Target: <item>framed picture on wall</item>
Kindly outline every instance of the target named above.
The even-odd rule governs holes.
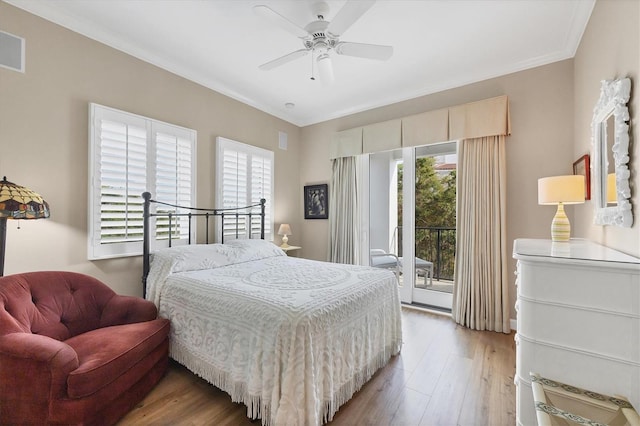
[[[328,184],[320,184],[318,185],[312,185],[304,186],[304,197],[305,219],[328,219]]]
[[[590,158],[588,154],[585,154],[573,163],[573,175],[583,175],[585,179],[585,200],[590,200]]]

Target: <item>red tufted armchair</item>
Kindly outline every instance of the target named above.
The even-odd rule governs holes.
[[[81,274],[69,272],[32,272],[0,277],[0,424],[30,424],[101,425],[114,423],[138,403],[162,377],[168,365],[168,344],[169,320],[158,318],[155,304],[143,299],[119,295],[97,279]]]

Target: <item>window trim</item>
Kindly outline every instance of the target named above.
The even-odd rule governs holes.
[[[224,208],[223,203],[223,197],[224,149],[232,149],[246,153],[250,158],[254,155],[269,159],[271,163],[271,174],[269,192],[269,196],[265,208],[265,212],[268,218],[265,218],[265,228],[269,227],[265,231],[265,240],[274,241],[274,203],[275,165],[275,154],[273,151],[229,139],[222,137],[216,137],[216,161],[215,174],[216,178],[215,195],[216,204],[217,208]],[[216,229],[216,241],[220,241],[222,233],[222,224],[219,220]],[[251,194],[251,187],[248,188],[248,197],[250,200]],[[252,204],[249,200],[245,206]],[[251,163],[248,161],[249,169]]]
[[[87,235],[87,255],[89,260],[95,260],[135,256],[142,255],[142,233],[140,240],[136,240],[105,244],[101,243],[100,185],[102,181],[100,171],[101,154],[100,145],[100,121],[106,119],[131,124],[135,123],[146,130],[146,165],[145,190],[151,192],[155,198],[156,186],[156,132],[162,132],[166,134],[169,129],[172,135],[180,138],[187,139],[191,146],[190,171],[191,184],[190,189],[191,204],[195,206],[196,200],[197,132],[194,130],[94,103],[89,103],[89,137],[88,212]],[[152,238],[151,242],[154,249],[168,246],[168,242]],[[151,221],[151,228],[155,236],[155,221]],[[192,239],[196,234],[196,230],[194,225],[192,231]],[[172,239],[172,244],[181,243],[176,239]]]

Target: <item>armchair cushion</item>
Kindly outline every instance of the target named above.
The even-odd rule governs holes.
[[[165,340],[169,330],[169,323],[165,320],[160,319],[133,324],[108,327],[87,332],[69,339],[65,343],[75,350],[79,361],[79,367],[69,374],[67,384],[67,390],[69,398],[80,398],[88,396],[113,382],[123,371],[127,371],[150,353]]]

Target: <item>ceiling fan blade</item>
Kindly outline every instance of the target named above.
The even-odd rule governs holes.
[[[259,15],[268,19],[285,30],[297,37],[304,38],[310,35],[302,28],[298,25],[273,10],[267,6],[263,5],[257,5],[253,7],[254,12]]]
[[[331,33],[334,36],[340,36],[368,10],[372,7],[376,0],[348,0],[327,27],[327,31]]]
[[[339,42],[335,48],[337,54],[377,60],[387,60],[392,56],[394,47],[390,46],[369,44],[348,42]]]
[[[277,67],[306,55],[310,52],[306,49],[301,49],[278,58],[263,64],[259,66],[259,69],[266,71]]]

